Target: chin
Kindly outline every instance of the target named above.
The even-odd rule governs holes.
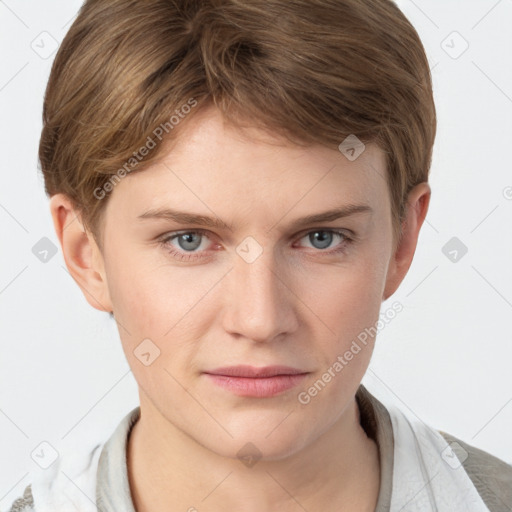
[[[314,436],[312,432],[308,436],[308,431],[305,427],[304,422],[297,421],[297,417],[291,421],[293,414],[288,417],[280,412],[279,414],[273,414],[259,415],[259,421],[255,422],[250,419],[244,422],[237,421],[236,424],[227,422],[223,423],[234,438],[223,437],[223,444],[209,439],[210,449],[218,454],[229,458],[238,459],[245,457],[266,461],[281,460],[291,456],[298,452],[308,443],[308,439]]]

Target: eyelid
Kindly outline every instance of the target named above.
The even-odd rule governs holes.
[[[200,234],[207,237],[207,238],[211,239],[210,233],[208,230],[197,228],[193,228],[189,229],[183,229],[172,231],[165,232],[164,234],[160,235],[155,239],[158,241],[164,241],[169,239],[174,238],[183,234],[194,233]]]
[[[334,233],[338,232],[342,234],[348,238],[355,239],[356,237],[355,233],[351,230],[345,228],[327,227],[313,227],[302,231],[292,237],[302,238],[307,235],[313,232],[322,232],[320,231],[329,232],[334,232]]]

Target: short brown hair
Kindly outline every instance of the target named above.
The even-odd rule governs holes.
[[[69,197],[101,248],[100,219],[115,181],[133,170],[140,171],[159,156],[164,141],[175,138],[174,126],[207,105],[215,105],[231,123],[237,126],[247,123],[282,135],[300,145],[319,143],[334,149],[349,135],[356,135],[363,143],[374,142],[385,152],[395,240],[400,236],[408,192],[418,183],[427,181],[436,129],[436,118],[429,65],[419,35],[398,7],[389,0],[86,0],[65,37],[53,63],[45,95],[39,155],[47,194],[64,193]]]

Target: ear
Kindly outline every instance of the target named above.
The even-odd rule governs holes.
[[[50,199],[50,206],[54,227],[60,243],[66,265],[71,275],[82,291],[89,304],[100,311],[112,312],[112,307],[104,267],[103,257],[94,239],[93,235],[85,230],[79,215],[74,209],[68,196],[61,194],[55,194]]]
[[[402,223],[402,235],[390,260],[383,296],[383,301],[393,295],[409,270],[416,249],[419,232],[427,213],[431,195],[431,190],[428,182],[422,182],[414,187],[409,193],[407,203],[406,217]]]

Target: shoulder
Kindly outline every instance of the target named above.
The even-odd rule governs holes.
[[[491,512],[497,512],[509,509],[512,503],[512,466],[504,461],[449,434],[443,431],[438,431],[450,445],[468,475],[485,503]]]
[[[7,512],[31,512],[35,510],[31,487],[31,484],[26,486],[24,491],[23,496],[18,498],[12,503],[11,507]]]

